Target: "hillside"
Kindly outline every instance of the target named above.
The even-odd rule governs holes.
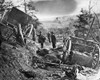
[[[42,23],[44,28],[46,29],[51,28],[60,28],[69,27],[69,24],[73,22],[76,18],[75,16],[68,16],[70,17],[66,16],[62,16],[64,17],[57,17],[55,20],[51,21],[47,20],[49,21],[44,21],[40,22]]]

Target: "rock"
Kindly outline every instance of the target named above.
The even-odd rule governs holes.
[[[61,62],[61,60],[57,58],[54,54],[47,54],[44,58],[45,60],[49,62],[56,63],[60,64]]]
[[[76,67],[74,66],[72,67],[70,67],[67,69],[65,71],[66,76],[72,79],[73,80],[75,80],[77,75],[76,72]]]
[[[57,74],[52,74],[53,77],[57,78],[61,78],[61,76]]]

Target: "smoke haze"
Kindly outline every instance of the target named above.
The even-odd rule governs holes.
[[[77,7],[77,2],[74,0],[42,0],[44,1],[39,1],[35,3],[36,10],[37,9],[38,9],[40,14],[51,15],[64,15],[74,12]]]

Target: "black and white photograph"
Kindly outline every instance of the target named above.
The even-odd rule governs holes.
[[[100,80],[100,0],[0,0],[0,80]]]

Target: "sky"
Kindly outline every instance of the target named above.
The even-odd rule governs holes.
[[[78,14],[80,13],[81,8],[86,9],[88,9],[89,3],[90,0],[30,0],[35,2],[34,3],[33,5],[35,5],[35,6],[38,11],[38,12],[35,13],[37,17],[41,20],[46,20],[56,18],[54,17],[66,16]],[[92,10],[97,13],[99,13],[100,11],[100,0],[91,0],[91,6],[93,6],[93,9]],[[14,4],[14,5],[18,5],[22,4],[24,0],[12,0]],[[29,0],[26,0],[27,3]]]

